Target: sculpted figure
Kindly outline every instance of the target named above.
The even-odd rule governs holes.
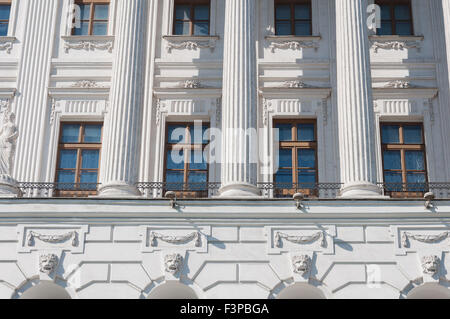
[[[168,254],[170,255],[166,255],[164,260],[165,264],[165,270],[170,273],[174,274],[178,273],[181,269],[183,261],[183,257],[179,254]]]
[[[301,255],[299,256],[294,256],[292,259],[293,268],[295,273],[304,274],[310,271],[312,261],[310,257],[307,255]]]
[[[429,274],[433,275],[437,273],[439,268],[440,260],[438,256],[433,255],[431,256],[426,256],[422,258],[422,265],[423,271],[425,274]]]
[[[44,254],[46,255],[41,255],[39,259],[40,270],[42,273],[51,274],[56,268],[58,264],[58,258],[59,257],[54,254]]]
[[[2,121],[2,125],[0,129],[0,175],[6,175],[10,176],[12,174],[13,164],[16,147],[16,142],[19,134],[17,128],[15,124],[15,117],[14,113],[10,112],[9,110],[5,110],[3,114]]]

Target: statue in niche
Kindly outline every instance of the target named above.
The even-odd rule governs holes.
[[[14,159],[16,147],[16,143],[19,133],[17,128],[15,124],[15,114],[10,111],[9,107],[2,113],[2,121],[0,131],[0,175],[4,175],[11,176],[13,168]]]

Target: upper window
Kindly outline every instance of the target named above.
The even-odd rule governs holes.
[[[58,152],[58,159],[56,175],[57,191],[59,196],[80,196],[95,195],[98,181],[101,146],[102,134],[102,123],[64,123],[61,127],[60,138]]]
[[[279,141],[278,170],[274,177],[276,196],[290,196],[299,191],[301,191],[309,195],[314,195],[313,192],[316,188],[317,179],[318,181],[316,126],[315,121],[307,120],[298,121],[292,120],[281,120],[275,122],[274,128],[278,130]]]
[[[311,0],[275,0],[275,35],[282,35],[307,36],[312,35],[312,17]]]
[[[109,0],[77,0],[76,3],[80,8],[80,19],[79,24],[75,21],[75,26],[72,30],[72,35],[107,35],[108,31],[109,4]],[[75,17],[76,20],[78,17]]]
[[[413,26],[412,15],[411,0],[377,0],[376,4],[380,6],[381,10],[381,28],[378,29],[377,34],[380,35],[413,35]]]
[[[398,193],[405,193],[410,192],[413,196],[421,194],[426,191],[427,176],[426,165],[426,158],[423,129],[422,124],[415,123],[393,124],[386,123],[381,125],[382,144],[383,162],[384,180],[386,184],[386,190],[395,196]]]
[[[208,183],[208,165],[205,155],[205,149],[209,142],[209,138],[207,134],[209,127],[208,125],[197,125],[193,123],[185,124],[178,124],[174,123],[167,126],[166,158],[165,163],[165,179],[166,185],[165,190],[171,190],[179,193],[178,197],[207,197],[208,191],[207,183]]]
[[[173,31],[173,35],[189,35],[204,36],[210,34],[210,0],[175,0],[174,20]]]
[[[10,19],[11,5],[11,1],[0,0],[0,36],[6,36],[8,35],[8,31]]]

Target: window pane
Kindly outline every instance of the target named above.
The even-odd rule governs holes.
[[[311,26],[309,22],[296,22],[295,25],[295,35],[300,36],[307,36],[312,34]]]
[[[385,170],[389,170],[396,169],[401,170],[401,152],[399,151],[384,151],[383,158],[384,156],[384,168]]]
[[[188,180],[189,186],[189,190],[206,190],[207,188],[207,173],[205,172],[189,172]]]
[[[427,191],[426,184],[426,177],[424,173],[408,173],[407,176],[407,190],[410,191],[419,192],[423,192]]]
[[[295,19],[309,19],[310,17],[310,6],[308,5],[295,5]]]
[[[191,126],[190,125],[189,130],[191,138],[190,144],[208,144],[209,142],[209,126],[207,125],[195,125],[195,124]]]
[[[169,151],[167,158],[167,169],[184,169],[184,161],[185,163],[184,156],[184,152],[181,148],[180,150],[173,150]]]
[[[89,4],[79,4],[81,16],[81,20],[90,20],[90,15],[91,5]]]
[[[396,25],[396,34],[399,35],[412,35],[412,27],[410,22],[397,22]]]
[[[186,5],[177,5],[175,11],[175,19],[180,20],[190,20],[190,6]]]
[[[410,8],[408,5],[396,5],[394,9],[395,14],[395,18],[398,20],[407,20],[411,19]]]
[[[183,189],[184,179],[184,174],[183,172],[171,171],[167,171],[166,174],[166,179],[167,187],[166,185],[167,190],[181,190]]]
[[[307,141],[305,142],[315,141],[315,125],[313,124],[299,124],[297,127],[298,133],[297,133],[299,142],[300,141]]]
[[[291,13],[290,6],[288,5],[279,5],[277,6],[276,7],[276,19],[291,19]]]
[[[95,35],[107,35],[108,23],[106,22],[94,22],[93,25],[93,29],[92,34]]]
[[[423,143],[422,138],[422,128],[419,124],[419,126],[412,126],[408,125],[403,127],[404,143],[407,144],[421,144]]]
[[[290,149],[280,149],[279,152],[279,167],[292,167],[292,150]]]
[[[299,149],[298,152],[298,166],[301,168],[315,168],[316,166],[316,161],[315,150],[311,149]]]
[[[397,125],[383,125],[382,128],[382,143],[387,144],[397,144],[400,142],[399,133],[399,126]]]
[[[10,16],[10,13],[11,5],[0,5],[0,20],[9,20]]]
[[[61,169],[74,169],[76,168],[77,160],[77,150],[62,150],[60,151],[60,155],[59,162],[60,160],[59,167]]]
[[[406,151],[405,153],[406,169],[409,170],[425,170],[424,152],[420,151]]]
[[[75,181],[75,171],[60,171],[59,170],[58,175],[57,183],[74,183]],[[74,187],[74,185],[67,185],[67,188],[69,188],[69,189]],[[66,188],[66,187],[61,185],[62,187],[62,188]],[[61,187],[57,187],[60,188],[61,188]]]
[[[391,172],[385,172],[385,176],[386,190],[391,191],[402,191],[403,188],[402,175],[401,173]]]
[[[99,167],[99,150],[83,150],[82,153],[82,168],[85,169],[98,169]]]
[[[392,35],[393,33],[392,26],[391,22],[382,22],[381,24],[381,28],[377,29],[377,34],[380,35]]]
[[[79,141],[80,124],[65,124],[64,126],[63,124],[62,132],[61,143],[78,143]]]
[[[277,124],[275,128],[279,130],[279,141],[292,141],[292,125],[290,124]]]
[[[101,137],[102,125],[87,125],[85,126],[84,135],[84,142],[89,143],[101,143]]]
[[[185,126],[175,125],[169,125],[168,130],[168,143],[176,144],[177,143],[187,143],[186,132],[186,128]]]
[[[276,25],[276,35],[291,35],[291,26],[290,22],[277,22]]]
[[[175,25],[175,29],[174,31],[175,35],[189,35],[190,33],[190,23],[188,22],[176,22]]]
[[[0,36],[7,36],[8,34],[8,23],[0,23]]]
[[[81,22],[80,27],[81,28],[74,28],[74,30],[73,34],[76,35],[89,35],[89,22]]]
[[[303,188],[307,189],[310,188],[314,188],[316,183],[316,175],[315,171],[310,171],[300,170],[298,173],[298,188]]]
[[[209,35],[209,22],[196,22],[194,25],[194,35]]]
[[[195,20],[209,20],[209,6],[205,5],[200,5],[202,6],[196,6],[194,9],[194,14]]]
[[[108,20],[109,10],[109,5],[95,5],[94,19],[97,20]]]
[[[293,179],[292,176],[292,170],[286,169],[282,169],[278,171],[275,176],[275,183],[279,184],[277,186],[279,188],[291,188]],[[282,185],[280,185],[281,182]]]
[[[190,169],[194,169],[205,170],[207,169],[207,164],[205,159],[203,155],[203,151],[197,150],[193,151],[191,151],[191,156],[189,166]]]
[[[381,10],[381,19],[384,20],[390,20],[391,18],[391,9],[389,5],[382,5],[380,6]]]
[[[80,188],[86,190],[94,190],[96,189],[96,185],[98,181],[98,173],[96,172],[85,172],[85,171],[81,173],[80,178],[80,183],[85,183],[89,185],[80,185]]]

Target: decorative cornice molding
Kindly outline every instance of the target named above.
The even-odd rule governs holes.
[[[71,49],[78,50],[83,50],[89,51],[96,50],[106,50],[110,53],[112,53],[114,45],[114,36],[63,36],[62,38],[64,41],[64,49],[67,54]]]
[[[410,241],[409,243],[410,238],[423,243],[436,243],[450,237],[450,232],[448,231],[447,231],[437,235],[425,235],[413,234],[408,232],[404,232],[401,239],[402,247],[406,248],[409,247]]]
[[[275,241],[276,247],[280,248],[282,245],[282,241],[283,239],[296,244],[306,244],[314,242],[319,240],[320,238],[321,242],[320,244],[324,249],[327,245],[325,232],[324,234],[323,230],[312,235],[306,236],[294,236],[290,235],[280,232],[276,232],[275,237]]]
[[[415,48],[420,51],[421,47],[421,41],[423,41],[423,36],[369,36],[370,40],[372,44],[372,48],[376,54],[379,49],[392,50],[403,50],[408,49]]]
[[[72,231],[68,233],[60,235],[46,235],[34,232],[35,231],[30,231],[28,234],[27,238],[27,242],[28,246],[34,246],[35,237],[36,238],[46,243],[49,243],[54,244],[64,242],[70,239],[72,239],[72,243],[71,243],[73,247],[77,247],[78,245],[78,232],[74,231]]]
[[[271,52],[275,52],[276,49],[283,49],[298,50],[303,49],[310,48],[317,50],[319,47],[318,41],[322,38],[319,36],[300,37],[292,36],[266,36],[265,39],[270,42],[269,49],[270,47]]]
[[[217,40],[219,40],[219,36],[162,36],[167,42],[166,49],[168,53],[172,53],[172,50],[176,49],[179,50],[196,50],[204,48],[209,48],[213,52],[214,52],[216,45]]]
[[[174,244],[185,244],[195,240],[195,246],[200,248],[201,244],[201,234],[198,232],[194,232],[189,234],[185,236],[167,236],[159,233],[153,232],[151,232],[149,238],[150,245],[153,247],[157,247],[157,241],[158,239],[167,243]]]

